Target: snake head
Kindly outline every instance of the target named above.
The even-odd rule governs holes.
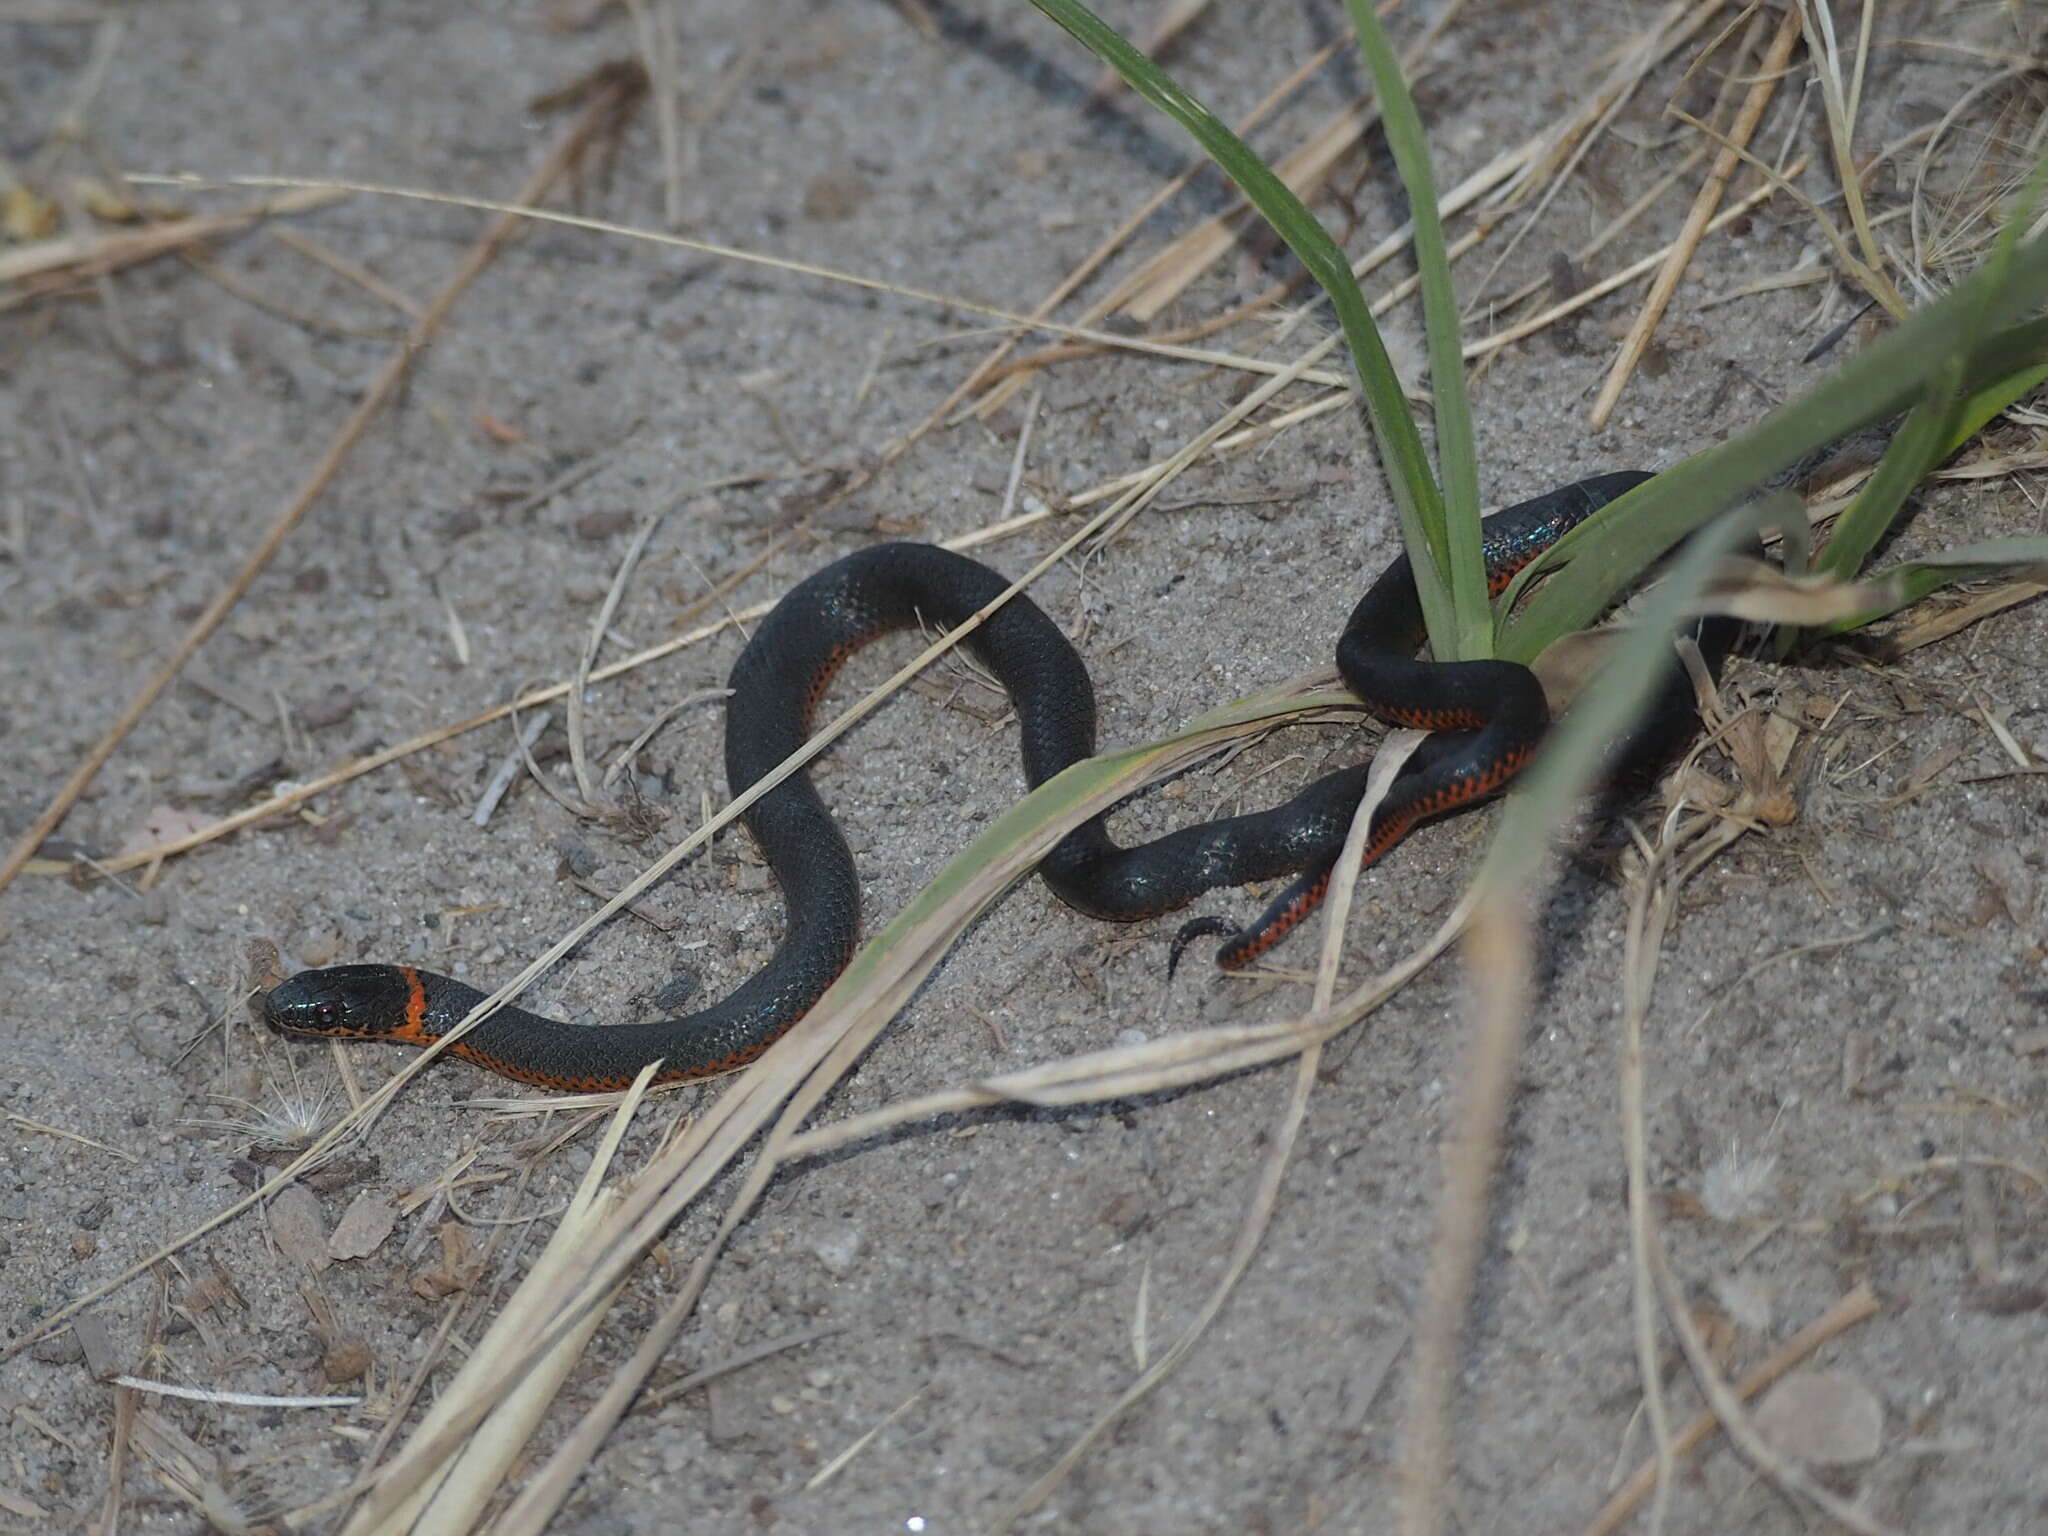
[[[348,965],[299,972],[262,997],[262,1015],[272,1027],[300,1032],[355,1038],[371,1038],[403,1033],[412,1022],[420,990],[415,974],[406,968],[383,965]]]

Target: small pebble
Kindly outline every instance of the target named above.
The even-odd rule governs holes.
[[[314,730],[327,728],[344,722],[353,714],[359,703],[358,695],[345,685],[335,684],[326,688],[311,702],[300,710],[300,720],[306,728]]]
[[[824,222],[836,222],[850,217],[870,195],[872,189],[866,178],[850,168],[835,168],[819,174],[807,184],[802,200],[805,216]]]
[[[852,1269],[863,1247],[863,1236],[860,1228],[851,1222],[828,1223],[811,1244],[811,1250],[834,1278],[844,1277]]]

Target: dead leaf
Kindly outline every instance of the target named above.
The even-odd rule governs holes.
[[[1561,637],[1546,648],[1532,664],[1554,716],[1562,715],[1605,664],[1616,643],[1624,633],[1619,627],[1577,632]]]
[[[1792,720],[1775,713],[1764,717],[1762,747],[1766,758],[1775,773],[1782,776],[1786,771],[1794,751],[1802,737],[1801,728]]]
[[[363,1258],[374,1252],[391,1234],[400,1213],[381,1196],[365,1192],[357,1195],[328,1239],[327,1248],[331,1258],[342,1261]]]
[[[438,1267],[416,1273],[411,1282],[414,1293],[427,1300],[436,1301],[456,1292],[468,1290],[482,1272],[481,1262],[473,1253],[468,1234],[460,1223],[449,1221],[441,1224],[435,1231],[442,1251]]]
[[[332,1263],[317,1200],[305,1186],[293,1183],[279,1192],[266,1209],[269,1226],[280,1249],[312,1271],[322,1271]]]

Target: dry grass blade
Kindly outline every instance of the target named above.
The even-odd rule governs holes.
[[[627,0],[627,8],[633,21],[642,67],[646,72],[661,158],[665,221],[673,228],[683,223],[684,150],[680,119],[681,82],[678,75],[676,23],[673,8],[665,5],[650,6],[647,0]]]
[[[570,1264],[575,1251],[588,1242],[618,1198],[617,1190],[605,1187],[605,1177],[658,1065],[649,1064],[621,1100],[569,1207],[524,1282],[497,1314],[465,1363],[414,1431],[410,1443],[443,1446],[445,1460],[402,1499],[383,1492],[363,1501],[342,1528],[346,1536],[361,1536],[394,1526],[413,1536],[453,1536],[471,1530],[515,1461],[604,1315],[593,1308],[578,1327],[564,1332],[511,1389],[490,1392],[490,1412],[470,1435],[450,1430],[462,1404],[472,1401],[473,1383],[486,1366],[544,1321],[532,1309],[547,1292],[547,1280]]]
[[[1830,1307],[1827,1312],[1785,1342],[1736,1384],[1733,1391],[1740,1400],[1750,1400],[1841,1333],[1875,1315],[1881,1308],[1867,1283],[1861,1284]],[[1646,1462],[1617,1490],[1586,1529],[1584,1536],[1613,1536],[1648,1496],[1659,1475],[1657,1462]],[[1697,1415],[1671,1438],[1673,1455],[1685,1455],[1705,1441],[1719,1422],[1710,1410]]]
[[[422,313],[420,305],[409,295],[387,282],[363,264],[288,226],[274,225],[266,231],[272,239],[298,254],[323,266],[411,320],[418,320]]]
[[[1166,1379],[1190,1353],[1237,1286],[1264,1237],[1322,1060],[1322,1042],[1315,1040],[1304,1049],[1272,1135],[1271,1148],[1223,1274],[1198,1315],[1157,1362],[1142,1368],[1138,1379],[1072,1443],[1049,1470],[995,1520],[993,1529],[1004,1530],[1042,1506],[1100,1438],[1128,1411]],[[1415,732],[1400,732],[1376,755],[1367,790],[1355,812],[1330,895],[1313,1009],[1317,1013],[1328,1011],[1334,996],[1344,931],[1373,817],[1387,790],[1423,736]]]
[[[1205,163],[1197,157],[1177,176],[1164,184],[1072,269],[1031,313],[1034,321],[1047,317],[1134,236],[1162,208],[1185,188]],[[984,417],[1006,401],[1017,387],[1015,374],[999,377],[996,371],[1022,337],[1013,335],[999,344],[920,424],[889,446],[888,457],[897,455],[949,417],[961,403],[987,382],[995,384],[972,410]],[[1341,44],[1332,41],[1274,87],[1251,111],[1233,126],[1240,137],[1252,130],[1338,52]],[[1082,319],[1091,324],[1111,313],[1114,306],[1105,300],[1084,311]]]
[[[583,716],[584,701],[597,657],[610,630],[627,583],[644,550],[675,501],[671,501],[646,518],[634,534],[620,560],[597,614],[593,617],[566,700],[569,747],[576,782],[588,813],[600,808],[596,787],[592,782],[587,755]]]
[[[1776,1454],[1753,1426],[1734,1391],[1724,1379],[1694,1321],[1683,1291],[1671,1270],[1660,1241],[1653,1241],[1650,1256],[1652,1270],[1668,1321],[1678,1337],[1694,1375],[1725,1434],[1756,1470],[1790,1496],[1809,1503],[1856,1536],[1902,1536],[1896,1530],[1869,1516],[1820,1484],[1806,1470]]]
[[[1845,581],[1825,575],[1791,576],[1782,568],[1760,559],[1730,559],[1701,595],[1697,611],[1731,616],[1751,623],[1777,625],[1819,625],[1865,613],[1899,600],[1898,581],[1881,574],[1869,580]]]
[[[1644,1091],[1643,1026],[1653,994],[1658,958],[1673,908],[1678,882],[1670,876],[1680,845],[1677,833],[1682,806],[1664,820],[1663,835],[1654,849],[1639,843],[1640,863],[1632,873],[1633,889],[1625,938],[1620,1087],[1634,1285],[1633,1320],[1638,1372],[1654,1445],[1654,1492],[1649,1529],[1662,1532],[1667,1513],[1675,1456],[1657,1348],[1655,1297],[1647,1256],[1653,1239]],[[1730,841],[1742,831],[1741,823],[1730,821],[1719,825]]]
[[[301,188],[287,190],[242,209],[157,223],[138,229],[66,236],[40,241],[0,254],[0,284],[21,284],[18,291],[0,294],[0,310],[11,309],[43,295],[239,231],[264,219],[311,211],[331,205],[350,195],[337,189]]]
[[[647,1394],[640,1404],[641,1410],[650,1413],[683,1396],[723,1377],[778,1354],[801,1348],[843,1332],[844,1325],[826,1324],[750,1347]]]
[[[551,710],[543,709],[520,720],[515,714],[514,744],[479,794],[470,818],[472,825],[481,828],[487,825],[522,769],[534,761],[533,750],[554,718]],[[543,777],[535,779],[554,794],[552,782]]]
[[[1657,1448],[1646,1479],[1653,1498],[1651,1530],[1661,1529],[1680,1440],[1671,1435],[1661,1398],[1653,1308],[1658,1297],[1718,1421],[1748,1460],[1781,1488],[1813,1503],[1849,1530],[1874,1536],[1885,1529],[1813,1481],[1804,1471],[1775,1454],[1754,1430],[1708,1352],[1669,1265],[1655,1219],[1649,1183],[1642,1041],[1661,950],[1678,895],[1688,878],[1748,829],[1745,821],[1701,816],[1685,821],[1681,805],[1666,817],[1657,846],[1640,845],[1641,864],[1634,874],[1627,935],[1622,1054],[1622,1094],[1624,1145],[1629,1185],[1631,1245],[1635,1271],[1635,1324],[1638,1365]],[[1605,1511],[1595,1529],[1609,1528]]]
[[[958,858],[855,961],[806,1017],[784,1035],[662,1158],[660,1167],[622,1203],[603,1240],[589,1243],[581,1282],[563,1281],[551,1298],[553,1322],[483,1380],[446,1433],[459,1435],[480,1419],[492,1395],[520,1377],[536,1355],[582,1324],[683,1209],[774,1113],[785,1097],[794,1097],[721,1233],[750,1207],[787,1136],[888,1022],[973,916],[1033,867],[1067,830],[1131,792],[1142,775],[1175,771],[1233,733],[1256,728],[1297,705],[1266,701],[1218,713],[1171,742],[1076,764],[1001,818]],[[1000,607],[1125,510],[1114,504],[1093,518],[990,604],[811,737],[804,747],[733,800],[721,814],[670,850],[590,918],[546,951],[391,1081],[398,1084],[521,990],[590,932],[811,758]],[[698,1264],[693,1280],[540,1477],[528,1484],[508,1528],[539,1528],[574,1483],[578,1447],[592,1455],[687,1315],[723,1235]],[[379,1507],[404,1496],[432,1472],[433,1447],[414,1446],[380,1471]],[[1060,806],[1059,819],[1047,819],[1047,806]]]
[[[18,841],[0,872],[2,889],[87,785],[126,732],[173,677],[180,660],[191,653],[231,607],[335,473],[379,409],[403,380],[412,354],[410,341],[393,359],[231,585],[195,623],[177,649],[88,756],[49,807]],[[272,1177],[207,1220],[56,1311],[0,1348],[0,1363],[4,1363],[177,1250],[260,1203],[327,1155],[341,1139],[372,1119],[429,1059],[424,1055],[388,1081]],[[547,155],[521,195],[522,202],[543,196],[589,141],[614,118],[625,98],[617,88],[601,91]],[[412,336],[422,343],[519,224],[509,213],[495,222],[470,251],[447,286],[432,300]]]
[[[353,1406],[362,1402],[362,1397],[354,1395],[277,1395],[196,1388],[124,1375],[112,1378],[116,1385],[145,1394],[218,1405],[288,1409],[319,1408]]]
[[[359,325],[333,320],[300,308],[274,295],[258,284],[192,251],[186,250],[179,253],[184,262],[204,278],[249,304],[300,328],[340,338],[387,341],[398,340],[404,332],[391,324]]]
[[[1333,874],[1325,905],[1323,937],[1311,1010],[1318,1015],[1328,1011],[1334,1000],[1345,934],[1358,882],[1364,869],[1364,854],[1373,816],[1391,784],[1426,737],[1426,733],[1403,729],[1389,732],[1376,752],[1366,787]]]
[[[858,1456],[872,1441],[920,1400],[928,1389],[921,1387],[841,1451],[825,1463],[804,1485],[804,1491],[812,1492],[829,1482]]]
[[[8,0],[0,6],[0,21],[36,25],[101,25],[116,19],[120,13],[115,7],[86,4],[66,4],[56,0],[40,3],[36,0]]]
[[[427,191],[393,184],[248,175],[219,177],[137,172],[130,178],[139,184],[197,187],[284,188],[344,195],[352,193],[468,209],[682,250],[723,260],[903,298],[938,311],[957,311],[979,315],[1023,331],[1038,331],[1115,350],[1143,353],[1237,371],[1271,374],[1285,370],[1290,365],[1176,345],[1055,321],[1044,316],[1025,314],[958,295],[898,283],[816,263],[766,255],[736,247],[650,230],[609,220],[537,207],[527,200],[507,201]]]
[[[1719,153],[1695,201],[1671,256],[1662,268],[1589,414],[1589,425],[1595,432],[1605,427],[1682,278],[1696,246],[1717,210],[1739,159],[1735,146],[1745,146],[1757,127],[1781,77],[1801,30],[1798,16],[1789,10],[1782,18],[1755,81],[1736,118],[1729,136],[1730,144]]]
[[[262,572],[304,515],[336,476],[345,460],[409,374],[413,358],[424,349],[461,294],[482,273],[522,220],[507,212],[494,221],[408,334],[304,481],[230,581],[195,621],[0,863],[0,891],[10,884],[25,862],[58,825],[128,733]],[[601,92],[556,143],[515,200],[522,205],[541,198],[575,160],[590,139],[614,118],[625,98],[619,86]]]
[[[2023,580],[2004,584],[1950,607],[1944,608],[1917,619],[1901,630],[1883,637],[1879,642],[1877,654],[1882,661],[1894,661],[1913,651],[1955,634],[1987,617],[2048,593],[2048,581]]]
[[[1538,184],[1544,189],[1475,289],[1474,312],[1503,264],[1536,227],[1553,200],[1570,182],[1570,177],[1654,69],[1695,34],[1719,9],[1718,0],[1700,5],[1691,0],[1674,0],[1630,42],[1622,47],[1601,81],[1581,96],[1577,112],[1548,131],[1542,151],[1508,189],[1507,200],[1515,206],[1527,200]],[[1672,173],[1667,173],[1646,197],[1659,196]]]
[[[808,1019],[786,1035],[668,1150],[621,1206],[602,1245],[593,1245],[590,1277],[573,1297],[561,1300],[558,1319],[579,1318],[613,1276],[635,1260],[748,1144],[787,1096],[788,1102],[711,1243],[701,1255],[676,1298],[540,1474],[531,1480],[500,1527],[505,1534],[540,1531],[689,1314],[725,1240],[753,1206],[776,1170],[791,1160],[799,1127],[914,990],[928,964],[901,944],[887,944],[897,927],[921,920],[908,911],[876,943],[869,946]],[[1473,903],[1468,895],[1423,946],[1387,973],[1363,983],[1323,1013],[1273,1026],[1216,1030],[1035,1068],[1041,1092],[1057,1077],[1069,1085],[1056,1101],[1106,1100],[1184,1082],[1202,1081],[1296,1054],[1350,1027],[1400,989],[1462,933]],[[948,867],[977,865],[984,840],[996,840],[1000,823]],[[500,1380],[516,1378],[525,1361],[516,1357],[498,1362]],[[1070,815],[1087,815],[1090,801],[1069,806]],[[1057,827],[1040,834],[1056,840]]]
[[[1864,4],[1852,79],[1846,85],[1829,0],[1800,0],[1793,8],[1805,33],[1808,54],[1819,80],[1831,151],[1849,220],[1861,251],[1859,277],[1867,284],[1870,294],[1897,319],[1908,312],[1905,301],[1884,274],[1884,262],[1863,197],[1861,169],[1856,165],[1853,138],[1875,6]]]
[[[1417,1327],[1413,1394],[1402,1432],[1400,1529],[1403,1536],[1435,1536],[1442,1528],[1449,1496],[1452,1397],[1464,1335],[1464,1321],[1481,1254],[1488,1213],[1487,1195],[1519,1054],[1519,1044],[1533,989],[1533,941],[1524,884],[1487,882],[1495,887],[1480,894],[1466,943],[1468,985],[1472,994],[1472,1025],[1456,1079],[1460,1084],[1423,1305]]]

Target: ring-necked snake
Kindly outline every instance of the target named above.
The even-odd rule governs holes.
[[[811,1007],[853,956],[859,931],[859,886],[851,851],[805,773],[795,774],[753,805],[744,820],[783,891],[788,913],[785,936],[766,965],[720,1002],[692,1015],[638,1024],[587,1027],[504,1006],[449,1049],[506,1076],[570,1092],[624,1088],[649,1061],[664,1060],[657,1082],[713,1076],[749,1063]],[[1374,716],[1433,732],[1391,787],[1372,823],[1365,861],[1377,860],[1419,822],[1499,793],[1541,743],[1549,710],[1534,673],[1514,662],[1429,663],[1414,658],[1424,629],[1407,557],[1394,560],[1353,610],[1337,647],[1340,672]],[[980,563],[929,545],[893,542],[849,554],[800,583],[765,617],[733,667],[726,731],[726,774],[736,795],[781,763],[807,736],[813,711],[843,660],[878,634],[919,624],[952,629],[992,601],[1009,583]],[[1367,780],[1368,764],[1327,774],[1274,810],[1198,824],[1130,849],[1114,844],[1100,816],[1076,829],[1041,863],[1040,874],[1066,903],[1093,916],[1123,921],[1158,915],[1219,886],[1299,876],[1248,928],[1204,918],[1184,929],[1174,951],[1198,932],[1230,932],[1218,963],[1239,967],[1272,946],[1320,902]],[[1006,688],[1018,718],[1026,782],[1033,788],[1095,750],[1095,702],[1088,671],[1062,631],[1034,603],[1017,596],[963,642]],[[455,1026],[485,994],[470,985],[410,966],[348,965],[301,972],[267,993],[261,1007],[272,1025],[298,1031],[427,1045]],[[1486,566],[1495,591],[1575,524],[1650,476],[1629,471],[1583,481],[1498,512],[1484,521]],[[1698,727],[1690,682],[1676,664],[1649,717],[1612,760],[1623,765],[1662,753]],[[1726,651],[1734,629],[1708,621],[1698,638],[1712,660]]]

